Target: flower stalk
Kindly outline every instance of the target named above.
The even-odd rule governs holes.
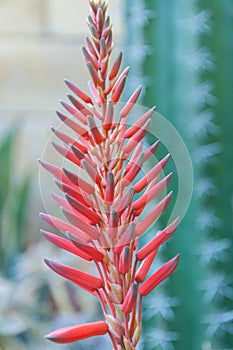
[[[144,177],[139,176],[143,164],[155,153],[160,141],[144,150],[143,141],[148,131],[155,107],[144,114],[131,127],[127,123],[127,117],[138,101],[142,88],[138,87],[118,114],[116,110],[124,89],[129,71],[128,67],[121,72],[122,52],[118,55],[111,69],[110,60],[113,48],[112,27],[107,11],[107,2],[89,0],[91,13],[87,21],[92,36],[86,39],[86,45],[82,50],[90,77],[88,84],[90,94],[86,93],[72,82],[65,80],[66,85],[74,95],[68,94],[70,104],[61,100],[61,104],[69,116],[57,111],[58,118],[76,134],[74,138],[52,127],[53,133],[63,144],[52,144],[60,154],[76,166],[76,172],[40,161],[41,165],[54,176],[57,187],[62,191],[63,195],[52,194],[52,198],[60,206],[67,221],[62,220],[46,214],[41,214],[42,219],[58,230],[58,234],[41,231],[45,238],[55,245],[87,261],[96,265],[99,276],[94,276],[45,258],[45,263],[58,274],[74,283],[99,299],[105,321],[63,328],[49,334],[46,338],[58,343],[68,343],[94,336],[109,334],[114,350],[135,350],[140,338],[142,315],[142,297],[147,295],[176,269],[179,259],[179,255],[167,262],[149,278],[146,277],[160,246],[172,236],[178,226],[178,219],[166,227],[141,249],[137,250],[138,240],[169,205],[172,193],[165,196],[144,219],[139,218],[149,202],[164,190],[169,182],[171,174],[162,179],[158,179],[169,160],[169,154],[154,166]],[[85,178],[78,174],[80,169],[86,173]],[[140,194],[137,200],[135,194]]]

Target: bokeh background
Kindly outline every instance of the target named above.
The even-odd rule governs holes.
[[[195,175],[193,198],[188,212],[175,236],[160,254],[161,260],[166,260],[179,251],[182,255],[178,271],[170,280],[159,287],[145,301],[142,341],[139,348],[145,350],[233,350],[233,254],[232,250],[233,168],[233,4],[233,0],[109,0],[109,10],[114,26],[116,50],[123,48],[125,64],[132,66],[128,84],[129,93],[141,83],[145,87],[141,103],[149,107],[156,104],[158,112],[165,116],[177,129],[183,138],[190,152]],[[100,311],[94,300],[64,281],[44,267],[42,260],[43,256],[54,257],[69,263],[72,259],[49,245],[40,235],[39,229],[42,225],[37,213],[44,209],[40,193],[38,158],[40,158],[50,135],[50,126],[58,124],[53,111],[58,108],[58,102],[67,92],[63,83],[64,77],[76,82],[86,90],[87,73],[83,62],[80,48],[87,33],[85,19],[88,13],[88,0],[0,0],[0,350],[21,350],[29,349],[42,350],[62,348],[44,341],[43,335],[56,327],[98,319]],[[105,349],[110,348],[106,338],[97,338],[92,341],[85,341],[78,344],[64,346],[63,349],[91,349],[95,346]],[[53,159],[54,155],[52,148],[48,156]]]

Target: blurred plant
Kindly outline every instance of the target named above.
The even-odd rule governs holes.
[[[120,106],[119,101],[123,92],[129,68],[120,73],[122,53],[118,55],[111,70],[108,72],[110,56],[113,48],[111,22],[106,14],[107,2],[90,0],[91,15],[87,18],[92,37],[86,39],[86,47],[82,48],[84,56],[91,79],[88,83],[91,97],[71,82],[66,81],[67,85],[76,96],[68,95],[71,104],[61,101],[62,106],[73,116],[68,117],[57,111],[58,116],[64,124],[73,130],[75,137],[71,137],[57,129],[51,128],[55,135],[62,141],[63,145],[53,143],[56,150],[64,157],[62,161],[69,160],[74,164],[77,172],[82,171],[85,177],[90,178],[91,184],[77,174],[63,167],[60,168],[40,160],[41,165],[55,177],[58,188],[63,192],[63,196],[52,193],[52,197],[61,208],[67,222],[47,214],[40,214],[46,223],[64,234],[62,235],[42,231],[43,235],[55,245],[87,261],[95,263],[99,276],[95,276],[46,258],[45,263],[55,272],[76,284],[99,299],[105,320],[62,328],[49,334],[47,338],[58,343],[69,343],[95,336],[109,334],[114,349],[136,349],[140,337],[142,310],[142,297],[147,295],[176,269],[179,259],[179,255],[167,262],[147,279],[147,274],[157,254],[159,247],[171,237],[180,221],[176,219],[141,248],[137,250],[138,239],[165,210],[171,200],[171,193],[167,194],[141,221],[137,220],[147,205],[165,189],[171,177],[171,173],[162,179],[158,178],[170,158],[166,156],[159,162],[143,177],[137,178],[143,165],[153,154],[159,145],[158,141],[150,147],[143,148],[143,140],[148,131],[154,108],[152,108],[143,115],[131,126],[127,118],[139,98],[141,87],[137,88],[126,104]],[[117,107],[122,109],[117,112]]]
[[[12,269],[17,258],[18,254],[22,252],[25,246],[24,235],[26,224],[26,212],[28,203],[30,182],[28,178],[21,182],[17,181],[13,170],[15,144],[18,133],[16,129],[12,129],[7,134],[2,141],[0,147],[0,161],[1,163],[0,174],[0,261],[0,346],[4,349],[13,348],[17,340],[11,339],[11,335],[18,335],[27,329],[29,322],[28,318],[22,314],[19,310],[14,308],[14,302],[12,296],[15,295],[14,298],[18,306],[22,303],[22,299],[18,298],[20,293],[20,287],[9,278],[12,277]],[[28,294],[28,300],[30,300],[29,296],[31,292],[31,288],[27,288]],[[17,285],[17,294],[15,292]],[[18,348],[21,348],[18,343]]]
[[[195,159],[202,168],[202,179],[197,183],[196,192],[203,202],[202,212],[198,221],[199,226],[206,234],[198,250],[202,263],[206,270],[206,274],[201,287],[203,291],[203,298],[206,305],[206,313],[203,318],[206,326],[203,342],[205,349],[232,348],[233,322],[232,304],[233,296],[233,288],[232,267],[232,247],[233,243],[232,210],[233,187],[232,182],[232,169],[233,159],[232,152],[233,144],[231,132],[233,127],[232,116],[232,99],[230,91],[233,91],[233,71],[231,63],[233,48],[231,37],[233,30],[233,6],[231,2],[225,0],[221,2],[215,1],[197,1],[198,17],[202,23],[201,30],[197,28],[199,39],[200,48],[194,57],[199,75],[200,83],[195,92],[199,102],[199,116],[193,124],[196,135],[200,143],[200,147],[197,151]]]
[[[14,157],[15,145],[17,137],[17,133],[16,129],[12,129],[4,138],[0,146],[0,161],[2,165],[0,169],[0,176],[1,180],[0,185],[0,267],[7,276],[10,272],[10,269],[15,257],[18,253],[22,252],[26,245],[26,236],[24,233],[26,227],[27,207],[29,198],[30,182],[29,176],[21,181],[20,183],[14,173]]]
[[[232,99],[229,93],[233,91],[233,74],[231,62],[233,47],[230,36],[233,31],[232,20],[233,13],[231,1],[204,0],[181,0],[173,2],[161,0],[155,1],[143,0],[145,9],[153,11],[154,16],[145,27],[145,45],[150,46],[150,51],[144,62],[143,75],[152,78],[148,83],[148,88],[143,103],[148,104],[156,100],[158,108],[176,127],[184,138],[192,156],[195,175],[194,195],[190,211],[180,226],[180,235],[176,235],[167,252],[180,245],[182,255],[185,262],[176,274],[176,278],[172,286],[168,280],[167,290],[172,296],[172,305],[175,297],[175,306],[178,302],[174,318],[168,316],[172,309],[167,313],[161,313],[166,328],[177,331],[174,338],[165,335],[161,339],[161,348],[174,349],[174,340],[176,349],[230,349],[232,341],[232,262],[232,205],[232,146]],[[155,341],[146,345],[146,349],[157,349]],[[149,320],[156,322],[154,317]]]

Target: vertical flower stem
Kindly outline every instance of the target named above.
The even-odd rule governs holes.
[[[134,282],[137,267],[138,260],[135,260],[134,265],[131,276],[131,284],[133,280]]]
[[[134,328],[134,322],[136,318],[137,301],[138,296],[137,296],[134,307],[132,313],[132,315],[130,327],[130,336],[132,336]]]
[[[110,331],[108,333],[113,345],[113,350],[118,350],[119,349],[117,345],[113,336]]]
[[[106,276],[104,276],[102,271],[98,263],[96,261],[95,264],[99,273],[99,274],[103,281],[105,281],[105,285],[106,283]]]
[[[103,289],[106,300],[110,310],[111,310],[111,312],[114,318],[115,316],[116,318],[116,312],[112,303],[110,299],[109,298],[108,294],[105,287],[101,288]]]
[[[130,339],[129,328],[129,319],[128,314],[124,314],[124,318],[125,334],[127,339]],[[122,275],[122,283],[123,293],[123,297],[124,299],[127,293],[126,282],[126,276],[124,275]]]
[[[99,291],[97,289],[97,293],[99,297],[99,302],[100,300],[101,305],[104,315],[108,314],[107,313],[107,310],[103,299]]]
[[[142,318],[142,297],[140,294],[138,309],[138,324],[141,324]]]

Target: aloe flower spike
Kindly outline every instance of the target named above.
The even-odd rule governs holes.
[[[72,130],[72,136],[53,126],[52,131],[60,143],[52,142],[56,151],[62,156],[65,167],[59,167],[40,160],[41,166],[53,175],[60,194],[51,193],[51,197],[61,209],[64,220],[42,212],[41,218],[58,232],[54,233],[42,231],[43,236],[56,246],[97,267],[97,276],[46,258],[45,263],[53,271],[98,298],[103,312],[103,319],[96,322],[65,327],[47,335],[47,339],[57,343],[71,343],[91,337],[108,334],[114,350],[136,350],[140,339],[142,316],[142,298],[147,295],[176,269],[179,259],[179,255],[165,263],[160,269],[147,278],[149,271],[161,245],[171,237],[177,228],[179,219],[175,220],[157,234],[138,250],[138,240],[159,217],[170,203],[172,192],[166,194],[142,220],[141,216],[149,203],[165,190],[173,174],[161,176],[169,160],[170,154],[166,156],[143,176],[140,171],[147,160],[152,156],[159,146],[159,140],[147,148],[143,145],[156,107],[151,108],[138,119],[133,125],[129,125],[129,114],[133,111],[140,96],[142,85],[131,93],[129,99],[118,109],[127,81],[129,67],[122,69],[123,54],[120,52],[113,63],[111,59],[113,44],[112,27],[107,11],[107,0],[89,0],[90,12],[87,21],[91,33],[81,50],[91,79],[87,82],[89,93],[81,89],[73,82],[65,80],[65,84],[71,92],[67,95],[69,102],[61,100],[61,105],[65,112],[56,112],[66,130]],[[72,164],[72,172],[68,167]]]

